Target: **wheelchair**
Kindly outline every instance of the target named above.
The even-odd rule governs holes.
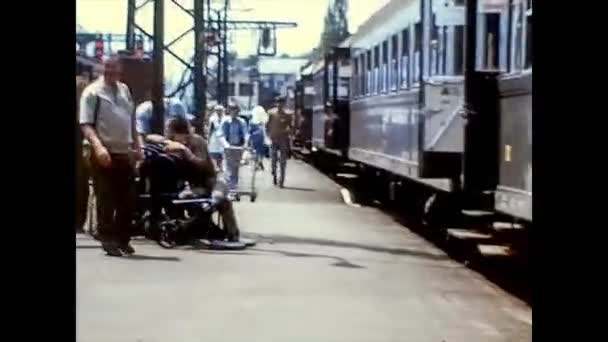
[[[251,241],[230,241],[228,234],[223,226],[220,214],[217,209],[218,204],[208,193],[190,189],[189,181],[193,181],[191,166],[171,155],[165,154],[160,146],[151,144],[144,147],[146,157],[139,169],[139,176],[137,180],[138,203],[134,221],[135,235],[142,235],[149,239],[157,242],[161,247],[169,249],[185,245],[203,242],[209,249],[243,249],[251,245]]]

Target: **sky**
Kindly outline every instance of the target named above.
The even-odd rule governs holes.
[[[230,20],[265,20],[295,22],[299,25],[295,28],[277,30],[277,49],[279,54],[299,55],[308,52],[318,44],[323,25],[323,19],[330,0],[231,0]],[[124,33],[126,29],[126,0],[76,0],[77,23],[92,32],[101,32]],[[165,42],[169,42],[191,27],[194,23],[188,14],[184,13],[170,0],[165,0]],[[384,5],[389,0],[350,0],[348,17],[349,21],[349,29],[351,33],[373,13]],[[238,31],[232,35],[230,50],[235,50],[241,57],[256,53],[257,43],[257,36],[255,32],[247,31]],[[136,23],[152,34],[153,20],[153,5],[150,3],[137,12]],[[189,34],[178,43],[172,46],[172,50],[185,60],[189,60],[193,46],[193,34]],[[172,79],[183,70],[182,64],[166,53],[166,74]],[[193,8],[193,0],[176,0],[185,8]],[[213,0],[210,2],[219,4],[224,2]],[[145,0],[137,0],[138,5]],[[122,49],[117,45],[116,49]]]

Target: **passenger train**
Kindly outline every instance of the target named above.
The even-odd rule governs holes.
[[[374,14],[351,36],[319,59],[303,67],[296,89],[296,103],[301,122],[299,139],[309,148],[315,161],[331,162],[336,171],[342,163],[354,164],[361,182],[382,197],[394,202],[402,194],[416,194],[420,210],[430,218],[486,214],[491,220],[515,223],[522,228],[532,225],[532,47],[532,0],[468,0],[431,0],[392,0]]]

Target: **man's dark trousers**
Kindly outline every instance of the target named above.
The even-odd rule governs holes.
[[[80,231],[82,230],[86,220],[88,210],[89,190],[89,173],[88,166],[83,156],[82,150],[82,146],[77,147],[76,164],[76,206],[75,217],[76,231]]]
[[[108,168],[103,168],[92,158],[92,168],[97,207],[98,231],[99,237],[103,242],[118,243],[125,243],[130,240],[131,224],[133,218],[136,202],[136,196],[135,171],[133,163],[128,154],[111,154],[111,166]]]
[[[285,178],[286,168],[289,150],[289,140],[286,138],[281,138],[273,141],[271,148],[271,160],[272,174],[275,181],[277,177],[277,161],[280,167],[279,184],[283,187]]]

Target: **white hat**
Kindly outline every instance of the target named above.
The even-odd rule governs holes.
[[[215,104],[214,110],[217,111],[224,111],[225,109],[221,104],[217,104],[216,106]]]

